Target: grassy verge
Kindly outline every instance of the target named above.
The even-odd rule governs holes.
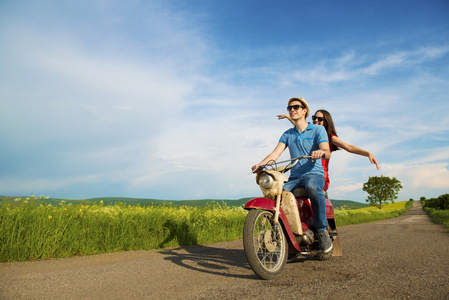
[[[203,207],[164,205],[151,205],[147,206],[119,204],[105,206],[102,201],[92,204],[73,204],[62,201],[57,205],[45,203],[45,199],[24,199],[12,203],[5,201],[0,205],[0,261],[19,261],[67,257],[77,255],[87,255],[130,250],[145,250],[196,244],[204,244],[242,239],[242,229],[247,212],[241,207],[232,207],[225,205],[210,205]],[[363,223],[395,217],[406,211],[412,203],[401,202],[385,206],[381,211],[373,207],[352,210],[344,209],[334,210],[338,226]]]
[[[32,199],[18,202],[15,206],[4,202],[0,208],[0,261],[17,261],[67,257],[77,255],[87,255],[128,250],[156,249],[165,247],[195,244],[203,244],[241,239],[243,223],[247,212],[242,208],[213,205],[208,207],[152,206],[143,207],[122,205],[104,206],[103,203],[90,205],[61,203],[57,206],[38,204]]]
[[[442,224],[445,225],[446,229],[449,229],[449,210],[436,209],[427,207],[424,207],[424,209],[429,215],[434,222],[438,224]]]
[[[381,220],[393,218],[398,216],[409,210],[413,205],[413,201],[404,201],[386,205],[380,210],[375,207],[371,207],[359,209],[348,210],[343,207],[334,211],[337,226],[342,226],[346,225],[366,223]]]

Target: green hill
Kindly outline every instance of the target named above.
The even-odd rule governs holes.
[[[335,209],[343,207],[343,206],[347,209],[357,209],[367,207],[369,207],[369,205],[365,203],[358,202],[349,200],[340,200],[330,199]]]
[[[39,199],[37,200],[38,204],[43,203],[54,205],[58,205],[61,201],[65,201],[66,203],[81,204],[97,203],[103,200],[104,205],[119,203],[122,203],[128,205],[139,205],[143,206],[152,205],[163,205],[186,206],[197,206],[220,205],[225,204],[229,206],[243,206],[248,201],[254,198],[254,197],[241,198],[236,200],[220,199],[211,199],[189,200],[163,200],[147,198],[138,198],[116,197],[96,197],[98,198],[93,198],[78,200],[67,200],[54,198],[44,199],[46,200]],[[354,209],[366,207],[370,205],[350,200],[340,200],[330,199],[335,208],[339,208],[344,206],[348,209]],[[17,201],[14,200],[17,198],[25,199],[27,197],[12,197],[0,196],[0,201],[5,200],[13,204]]]
[[[97,202],[103,200],[105,204],[113,204],[117,202],[125,203],[131,205],[135,205],[139,204],[143,206],[144,205],[169,205],[171,202],[171,205],[202,206],[217,204],[225,204],[229,206],[242,206],[248,201],[255,197],[248,197],[235,200],[215,199],[187,200],[162,200],[154,199],[132,198],[127,198],[107,197],[105,198],[95,198],[87,199],[87,201],[93,202]],[[331,199],[334,208],[339,208],[344,206],[348,209],[356,209],[370,206],[367,204],[349,200],[341,200]]]

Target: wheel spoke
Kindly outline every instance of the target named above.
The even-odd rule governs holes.
[[[270,251],[266,248],[264,237],[267,231],[273,231],[272,223],[268,215],[262,214],[258,219],[255,225],[255,229],[254,231],[255,235],[254,239],[255,247],[260,263],[269,269],[276,268],[278,263],[281,256],[281,249],[279,246],[279,239],[280,237],[278,233],[274,233],[277,237],[275,241],[276,241],[276,248],[274,251]],[[270,233],[273,234],[273,232]]]

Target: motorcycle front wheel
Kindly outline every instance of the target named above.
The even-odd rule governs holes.
[[[246,257],[251,268],[261,279],[273,279],[280,275],[286,265],[288,254],[288,244],[281,226],[282,225],[274,226],[274,212],[258,209],[254,209],[249,211],[244,223],[243,234],[243,243]]]

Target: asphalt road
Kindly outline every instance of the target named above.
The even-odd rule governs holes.
[[[246,261],[241,240],[200,246],[192,246],[161,250],[127,252],[61,259],[10,263],[0,263],[0,299],[256,299],[409,299],[449,299],[449,233],[440,225],[435,225],[423,211],[420,203],[416,202],[414,208],[398,218],[366,224],[339,227],[340,238],[344,255],[325,262],[306,258],[300,258],[288,264],[280,277],[271,281],[260,280],[252,271]]]

